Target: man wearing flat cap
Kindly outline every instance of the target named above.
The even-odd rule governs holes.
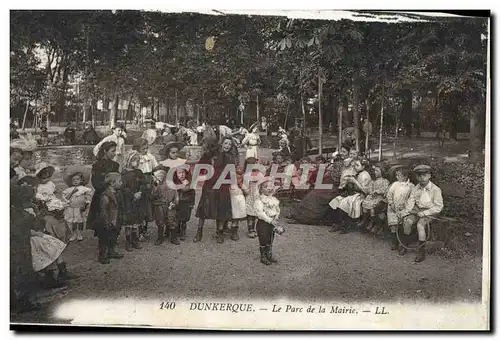
[[[443,201],[441,189],[430,181],[431,175],[431,167],[426,165],[418,165],[412,170],[416,175],[418,183],[411,192],[409,199],[404,210],[398,213],[398,217],[403,219],[404,234],[409,235],[414,224],[416,223],[419,243],[419,252],[414,262],[422,262],[425,258],[426,225],[431,221],[429,217],[439,214],[443,208]],[[407,236],[403,237],[406,241]]]

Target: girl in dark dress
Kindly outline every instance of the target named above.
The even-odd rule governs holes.
[[[146,175],[140,170],[138,168],[140,164],[141,155],[137,150],[132,150],[125,155],[124,170],[122,173],[122,180],[123,184],[121,189],[123,206],[124,207],[123,224],[125,231],[125,236],[126,240],[125,247],[125,251],[132,251],[132,249],[141,249],[142,247],[139,242],[138,230],[144,220],[144,208],[142,202],[147,188]]]
[[[116,149],[117,143],[110,141],[109,142],[105,142],[101,145],[97,155],[97,162],[93,164],[92,169],[91,181],[92,185],[95,190],[90,206],[87,221],[87,227],[95,231],[94,235],[98,237],[103,232],[102,227],[103,229],[102,223],[99,223],[100,207],[101,197],[106,189],[107,187],[105,180],[105,175],[112,172],[114,173],[119,171],[119,164],[112,160],[116,154]]]
[[[200,201],[197,208],[196,217],[199,218],[198,230],[194,242],[201,242],[204,223],[205,219],[216,220],[216,229],[217,243],[224,243],[223,229],[225,224],[232,219],[232,215],[230,191],[230,184],[222,184],[218,189],[214,187],[227,165],[237,165],[238,161],[234,152],[235,146],[231,137],[224,137],[220,149],[216,151],[214,147],[208,147],[208,149],[199,161],[200,164],[206,164],[214,167],[214,174],[211,178],[204,182]],[[230,173],[228,173],[225,179],[229,179]]]
[[[180,236],[180,240],[183,241],[186,239],[187,222],[189,222],[191,215],[195,202],[195,190],[191,186],[191,174],[187,168],[178,168],[174,174],[174,183],[177,185],[182,185],[185,187],[178,189],[179,201],[177,208],[177,231]]]

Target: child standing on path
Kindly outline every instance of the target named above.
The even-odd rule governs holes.
[[[106,175],[104,181],[107,187],[100,198],[100,219],[99,217],[100,226],[96,229],[96,233],[99,239],[99,262],[102,264],[108,264],[110,263],[109,259],[120,259],[124,257],[124,255],[116,251],[117,240],[119,235],[122,224],[123,206],[119,191],[122,185],[121,173],[111,172]]]
[[[160,165],[153,170],[153,174],[155,181],[151,194],[154,218],[158,229],[158,237],[154,245],[162,245],[164,238],[164,230],[168,228],[170,232],[170,242],[179,246],[180,242],[175,229],[177,225],[176,216],[176,207],[179,201],[177,190],[173,189],[173,183],[169,184],[167,180],[167,175],[170,169],[164,166]]]
[[[86,186],[90,177],[81,172],[70,172],[65,176],[64,181],[69,187],[63,191],[62,196],[67,206],[64,213],[64,218],[69,228],[71,235],[69,241],[72,242],[76,240],[81,241],[84,239],[82,233],[86,217],[84,214],[90,204],[92,197],[92,190]]]
[[[276,233],[280,235],[284,232],[284,228],[278,222],[280,214],[280,203],[278,199],[273,196],[275,189],[274,180],[271,179],[264,182],[260,185],[261,196],[255,201],[255,207],[257,214],[257,232],[259,240],[261,258],[260,262],[266,265],[278,262],[272,255],[272,244],[274,240],[274,234]]]
[[[234,241],[238,241],[239,237],[238,233],[239,221],[244,219],[247,217],[246,208],[246,204],[245,197],[242,190],[243,182],[243,173],[239,168],[236,175],[237,179],[237,183],[232,183],[230,188],[231,204],[232,215],[231,226],[231,239]]]
[[[258,236],[255,229],[257,214],[255,208],[255,202],[260,195],[259,190],[259,185],[258,180],[264,177],[261,172],[257,169],[250,169],[249,165],[254,165],[258,164],[258,158],[251,157],[246,159],[244,169],[245,167],[244,182],[243,191],[245,195],[246,211],[247,216],[248,238],[254,238]],[[246,185],[248,182],[248,186]]]
[[[195,190],[191,186],[191,181],[192,179],[191,174],[187,168],[177,168],[177,169],[174,175],[174,183],[177,185],[182,185],[183,187],[178,190],[179,201],[176,212],[177,216],[177,232],[180,236],[180,241],[185,241],[186,237],[187,222],[190,220],[193,208],[195,204]]]

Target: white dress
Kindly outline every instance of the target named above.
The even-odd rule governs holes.
[[[415,185],[409,180],[405,182],[394,182],[389,188],[387,192],[387,225],[398,225],[398,219],[397,212],[404,209],[412,191]],[[395,211],[392,207],[393,204],[396,209]]]
[[[234,220],[243,219],[247,217],[245,197],[241,188],[237,184],[232,184],[230,190],[231,205],[232,213],[232,219]]]
[[[259,182],[255,181],[250,179],[256,179],[260,180],[264,178],[263,174],[259,172],[257,173],[246,173],[244,176],[244,184],[248,183],[248,187],[245,187],[246,205],[246,212],[248,216],[258,216],[255,208],[255,201],[260,197],[259,188]]]
[[[83,223],[86,221],[86,217],[85,212],[81,212],[81,208],[87,204],[91,204],[92,194],[92,189],[81,185],[77,187],[70,187],[64,190],[62,194],[63,200],[69,205],[65,208],[64,217],[65,221],[69,223]]]
[[[347,197],[339,196],[335,197],[329,204],[333,210],[340,209],[347,213],[350,218],[356,219],[361,216],[361,206],[365,195],[360,193],[356,193]],[[357,181],[367,192],[371,184],[371,177],[367,171],[362,171],[357,175]]]
[[[155,156],[148,152],[146,155],[141,155],[138,168],[140,170],[144,173],[151,173],[154,168],[158,166],[157,160],[156,160]]]
[[[258,154],[257,149],[258,151],[258,145],[260,141],[260,137],[256,134],[254,133],[250,133],[246,135],[241,144],[246,146],[247,150],[246,151],[246,158],[255,157],[253,158],[258,158]]]
[[[35,199],[42,201],[46,204],[49,211],[62,210],[66,207],[61,200],[57,198],[55,194],[56,186],[52,181],[48,181],[47,183],[43,184],[39,184],[37,187]]]
[[[44,233],[42,237],[36,236],[31,236],[30,241],[31,245],[32,261],[33,268],[35,272],[37,272],[44,269],[56,261],[57,259],[62,253],[66,247],[66,244],[56,238]]]

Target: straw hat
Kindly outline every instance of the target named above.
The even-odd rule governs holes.
[[[169,150],[175,147],[179,149],[180,151],[184,146],[185,148],[186,144],[182,142],[177,141],[173,141],[165,144],[159,151],[159,153],[160,155],[168,157]]]
[[[67,168],[64,174],[63,179],[64,181],[68,186],[69,187],[73,186],[72,182],[72,178],[73,178],[75,174],[80,173],[82,176],[82,185],[87,185],[90,179],[90,170],[87,168],[83,166],[72,166]]]
[[[45,162],[40,162],[39,164],[38,162],[35,168],[35,174],[38,178],[40,176],[42,172],[47,172],[48,176],[49,177],[50,177],[54,174],[55,170],[55,168]]]

